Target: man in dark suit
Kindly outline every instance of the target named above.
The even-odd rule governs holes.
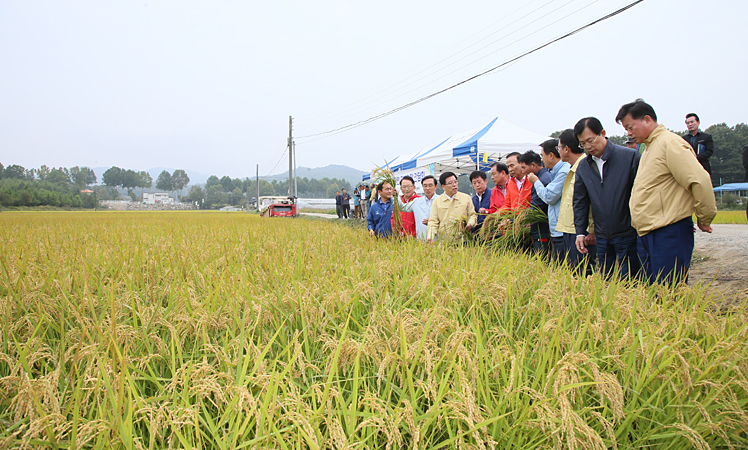
[[[683,137],[692,147],[696,155],[699,162],[706,171],[711,175],[711,169],[709,159],[712,155],[714,150],[712,135],[701,132],[699,128],[700,122],[698,115],[694,113],[690,113],[686,115],[686,124],[688,132]]]

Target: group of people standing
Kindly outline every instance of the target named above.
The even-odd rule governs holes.
[[[510,153],[503,162],[494,162],[489,173],[496,187],[487,190],[487,174],[481,171],[473,171],[469,178],[477,194],[471,197],[458,191],[458,177],[452,172],[441,173],[439,182],[445,193],[436,196],[437,181],[434,176],[425,176],[421,182],[425,195],[416,194],[414,180],[407,175],[400,180],[402,196],[393,200],[396,190],[388,181],[376,185],[377,199],[371,203],[367,218],[369,235],[383,237],[392,236],[396,221],[393,215],[393,201],[398,201],[400,206],[399,234],[414,237],[429,242],[445,238],[447,227],[460,218],[466,218],[466,230],[478,230],[488,215],[501,211],[535,207],[547,213],[548,221],[530,226],[534,250],[543,256],[566,262],[575,269],[589,272],[595,268],[608,277],[615,275],[622,278],[640,277],[649,282],[674,283],[687,280],[694,243],[694,226],[691,215],[696,214],[698,230],[711,233],[711,223],[717,211],[709,170],[708,158],[713,152],[711,137],[698,131],[698,116],[690,113],[685,120],[690,134],[680,137],[658,123],[653,107],[640,99],[621,107],[615,119],[626,131],[635,148],[616,145],[607,138],[602,123],[595,117],[582,118],[573,128],[564,130],[557,139],[550,139],[540,144],[541,152]]]

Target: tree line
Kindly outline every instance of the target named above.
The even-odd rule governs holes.
[[[80,192],[86,187],[96,183],[97,177],[93,170],[87,167],[76,166],[69,169],[64,167],[52,168],[43,165],[37,169],[27,169],[19,165],[10,165],[6,167],[0,162],[0,206],[6,207],[17,206],[43,206],[85,208],[94,208],[96,204],[96,197],[93,192],[85,193]]]

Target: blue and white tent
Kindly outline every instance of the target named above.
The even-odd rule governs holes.
[[[528,150],[539,151],[539,144],[550,138],[523,128],[497,117],[484,127],[456,133],[429,150],[421,150],[409,158],[398,157],[386,166],[394,171],[397,178],[407,175],[412,176],[417,183],[425,176],[431,174],[437,176],[443,172],[450,171],[459,174],[469,173],[475,170],[488,171],[493,162],[505,159],[506,155],[512,152],[524,152]],[[365,176],[364,180],[370,179],[370,175]]]

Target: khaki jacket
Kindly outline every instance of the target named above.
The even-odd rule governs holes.
[[[477,225],[477,217],[471,197],[464,193],[456,192],[451,202],[445,193],[441,195],[433,201],[429,218],[427,230],[427,239],[432,240],[439,234],[443,239],[445,234],[454,234],[454,231],[450,229],[453,223],[463,216],[468,218],[468,223],[474,227]]]
[[[647,148],[642,155],[638,172],[633,185],[629,206],[631,213],[632,225],[640,236],[671,224],[690,216],[695,212],[699,223],[705,226],[710,225],[717,212],[716,202],[709,175],[699,163],[688,143],[679,136],[667,130],[663,125],[659,125],[644,142]]]
[[[554,231],[570,234],[575,234],[576,232],[574,221],[573,200],[575,177],[576,172],[579,165],[586,155],[582,154],[568,172],[563,188],[562,196],[557,225]],[[589,217],[589,225],[586,231],[590,234],[594,233],[594,223],[590,210]]]

